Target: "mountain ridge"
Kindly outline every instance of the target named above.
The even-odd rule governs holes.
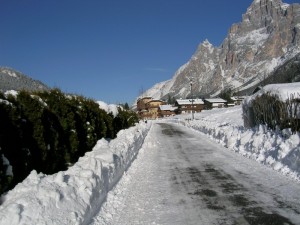
[[[229,28],[228,33],[223,42],[218,48],[214,46],[206,40],[199,44],[197,49],[188,62],[181,66],[169,80],[160,82],[149,89],[139,97],[148,96],[159,99],[167,98],[168,95],[178,98],[184,98],[191,94],[190,85],[191,80],[193,80],[193,94],[197,96],[217,96],[223,89],[230,88],[238,91],[257,84],[261,81],[262,77],[267,77],[288,60],[290,60],[300,52],[300,3],[287,4],[279,0],[254,0],[242,16],[242,21],[234,24]]]
[[[36,80],[33,79],[26,75],[11,68],[7,67],[0,67],[0,91],[3,92],[10,90],[21,91],[19,90],[36,91],[50,90],[50,88],[45,84],[40,81]]]

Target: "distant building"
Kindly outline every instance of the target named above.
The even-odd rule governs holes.
[[[226,106],[227,102],[226,100],[219,98],[212,98],[208,99],[204,99],[205,107],[206,109],[217,108],[222,108]]]
[[[204,108],[204,102],[200,99],[177,99],[174,105],[178,107],[177,112],[179,114],[192,113],[192,109],[194,113],[195,112],[201,112]]]
[[[142,97],[144,98],[139,98],[137,101],[137,113],[140,119],[147,119],[151,117],[149,112],[146,106],[146,102],[147,103],[152,100],[152,97]]]
[[[160,105],[164,105],[167,104],[163,101],[159,100],[155,100],[151,97],[145,97],[137,100],[137,112],[140,119],[155,119],[159,117],[159,107]]]
[[[138,111],[138,117],[141,119],[151,119],[152,116],[151,115],[149,111],[145,109],[144,110]]]
[[[146,108],[146,103],[154,99],[151,97],[142,97],[144,98],[139,98],[137,101],[137,111],[145,110]]]
[[[168,117],[173,116],[175,115],[178,108],[171,105],[160,105],[159,107],[158,114],[159,112],[159,117]]]
[[[234,96],[232,97],[231,98],[232,102],[233,100],[234,105],[240,105],[243,101],[245,98],[245,96]]]
[[[165,105],[167,103],[161,100],[152,100],[146,103],[146,107],[148,111],[150,114],[150,119],[155,119],[159,117],[159,108],[161,105]]]

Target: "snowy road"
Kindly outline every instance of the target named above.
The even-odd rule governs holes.
[[[206,136],[179,125],[164,123],[153,124],[153,125],[137,158],[118,184],[108,195],[107,199],[98,215],[93,218],[92,225],[105,224],[120,224],[124,225],[143,224],[267,224],[300,224],[300,185],[290,180],[268,168],[228,150],[209,140]]]

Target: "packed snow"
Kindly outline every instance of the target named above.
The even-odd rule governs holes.
[[[110,140],[100,139],[92,151],[80,158],[78,162],[66,171],[62,171],[52,175],[38,174],[35,170],[21,183],[0,198],[0,225],[13,224],[89,224],[93,216],[98,212],[106,198],[107,194],[118,182],[134,160],[142,146],[153,122],[141,122],[134,127],[119,132],[116,139]],[[207,110],[193,115],[195,119],[191,121],[191,115],[187,114],[166,119],[169,122],[178,123],[203,133],[228,149],[275,170],[297,183],[300,179],[300,137],[299,132],[294,134],[288,129],[281,131],[273,131],[262,125],[247,130],[243,125],[241,105],[230,108]],[[282,90],[293,90],[298,93],[300,89],[296,84],[290,85],[287,89],[283,88],[279,90],[276,85],[266,87],[265,91],[277,92],[281,96],[286,96],[287,92]]]

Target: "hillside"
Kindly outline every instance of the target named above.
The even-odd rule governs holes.
[[[19,90],[35,91],[50,90],[50,88],[46,85],[39,81],[33,79],[13,69],[5,67],[0,67],[0,91],[4,92],[8,90],[12,90],[21,91]]]

